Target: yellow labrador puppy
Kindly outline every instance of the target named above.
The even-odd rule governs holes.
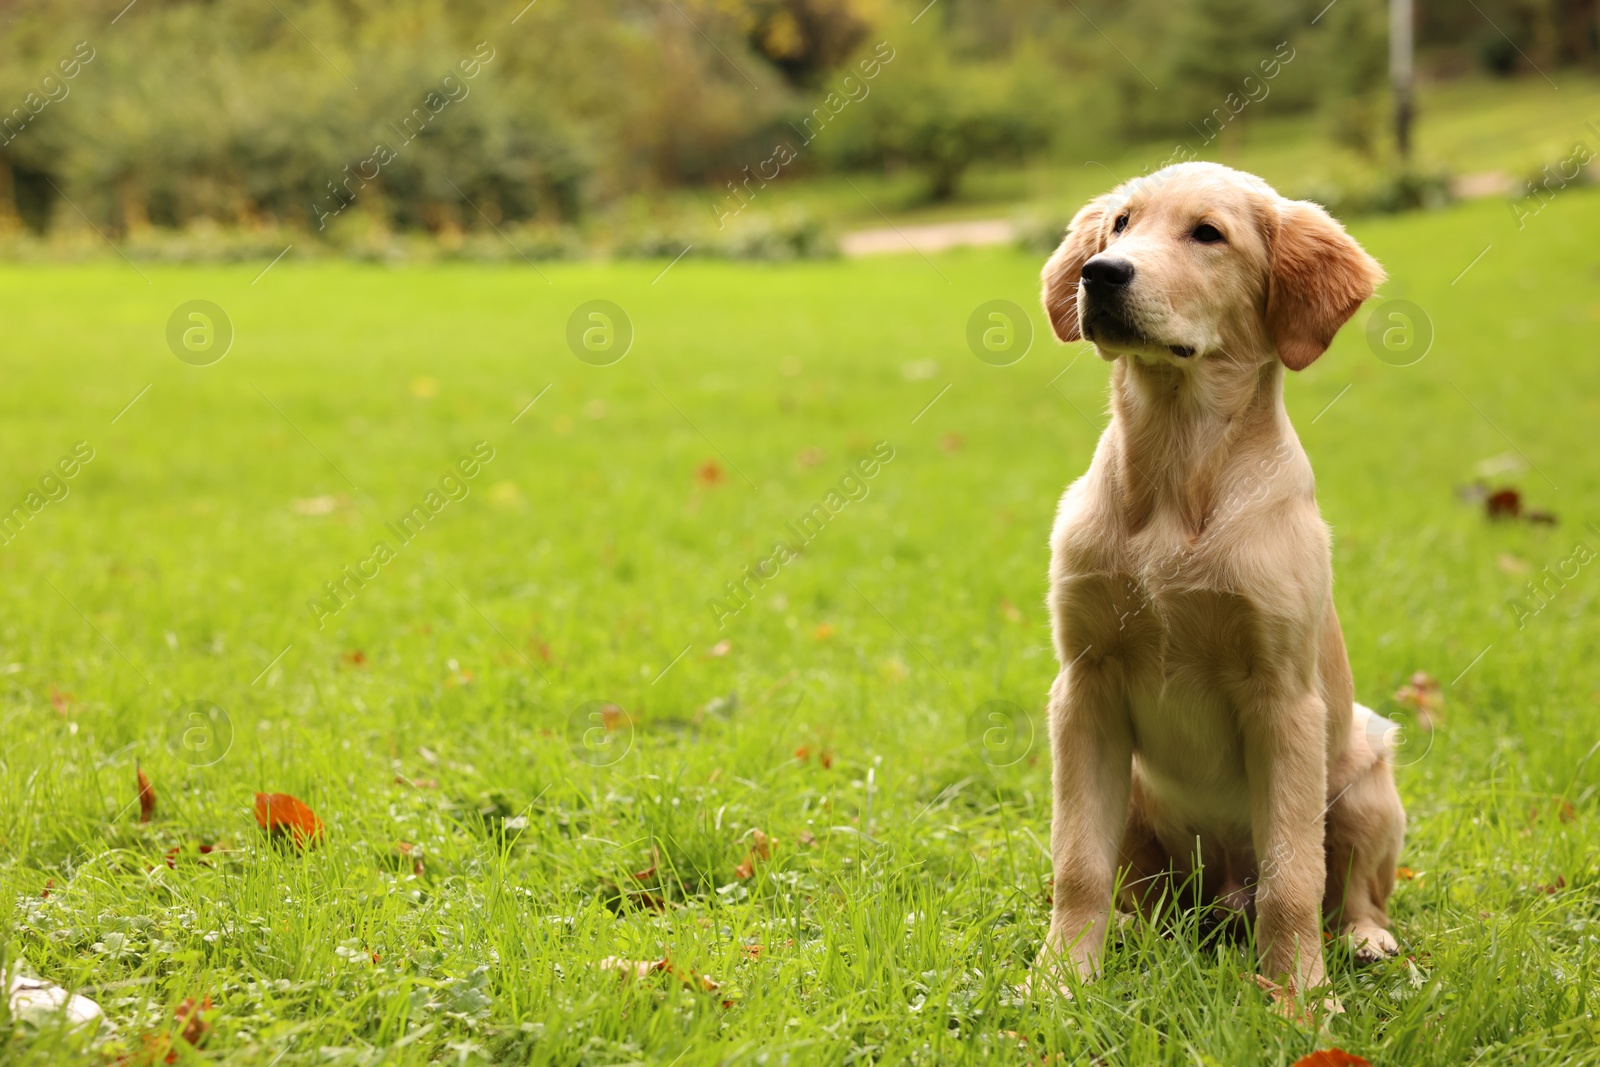
[[[1183,163],[1125,184],[1081,209],[1043,272],[1043,301],[1061,341],[1089,340],[1112,366],[1111,417],[1087,473],[1066,490],[1052,531],[1049,604],[1060,671],[1049,696],[1053,764],[1053,918],[1037,967],[1053,979],[1087,980],[1096,974],[1117,885],[1125,907],[1148,910],[1191,876],[1221,905],[1255,917],[1262,973],[1301,993],[1324,984],[1321,921],[1324,914],[1365,961],[1397,953],[1385,911],[1405,824],[1384,739],[1387,722],[1353,702],[1352,676],[1333,600],[1329,534],[1315,502],[1313,474],[1283,405],[1283,372],[1309,366],[1385,276],[1377,263],[1318,205],[1284,199],[1256,177],[1212,163]]]

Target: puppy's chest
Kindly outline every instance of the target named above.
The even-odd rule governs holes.
[[[1136,750],[1151,789],[1177,809],[1191,811],[1201,822],[1230,821],[1247,799],[1241,791],[1245,782],[1240,700],[1264,658],[1260,614],[1248,598],[1240,594],[1120,574],[1069,579],[1063,583],[1065,601],[1059,622],[1071,646],[1114,678],[1132,729]]]

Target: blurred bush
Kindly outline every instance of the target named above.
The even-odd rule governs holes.
[[[784,177],[866,168],[919,173],[928,199],[953,198],[974,163],[1054,156],[1079,161],[1132,140],[1162,136],[1243,139],[1261,114],[1317,114],[1334,140],[1375,157],[1384,132],[1385,0],[1112,0],[945,0],[930,6],[923,0],[538,0],[514,14],[503,0],[141,0],[0,0],[0,247],[19,250],[44,233],[70,251],[106,234],[151,257],[226,258],[281,241],[382,258],[415,252],[399,234],[426,234],[439,255],[566,256],[588,247],[667,252],[679,234],[651,235],[658,222],[621,222],[629,203],[692,186],[722,199],[787,141],[796,148]],[[1477,0],[1476,5],[1420,5],[1419,44],[1429,54],[1515,72],[1529,63],[1597,63],[1600,0]],[[830,246],[816,221],[750,219],[726,233],[689,225],[709,254],[818,255]],[[1433,203],[1438,181],[1402,174],[1385,183],[1327,183],[1346,204]],[[1511,37],[1510,54],[1483,51],[1485,14]],[[495,228],[524,236],[528,251],[514,252]],[[893,53],[868,79],[861,64]]]

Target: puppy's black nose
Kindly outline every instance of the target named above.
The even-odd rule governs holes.
[[[1127,260],[1101,256],[1096,256],[1086,261],[1081,270],[1081,278],[1085,283],[1110,288],[1125,287],[1134,276],[1134,266]]]

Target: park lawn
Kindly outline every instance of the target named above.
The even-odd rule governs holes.
[[[1049,767],[1041,710],[1054,667],[1042,601],[1053,500],[1086,466],[1103,419],[1107,368],[1091,354],[1053,343],[1035,304],[1038,257],[1009,249],[776,266],[708,263],[401,269],[294,261],[223,268],[1,268],[0,504],[9,509],[81,441],[94,455],[0,552],[0,946],[48,978],[98,999],[119,1027],[103,1056],[141,1050],[185,998],[211,997],[204,1056],[257,1064],[477,1061],[577,1064],[1038,1062],[1280,1064],[1333,1044],[1382,1064],[1595,1063],[1594,976],[1600,955],[1597,576],[1587,563],[1532,612],[1523,585],[1600,544],[1597,464],[1600,193],[1572,189],[1519,229],[1499,201],[1354,226],[1392,275],[1384,293],[1424,308],[1436,337],[1422,362],[1396,368],[1368,350],[1362,312],[1323,359],[1286,386],[1334,534],[1338,598],[1361,699],[1377,707],[1416,670],[1437,676],[1446,697],[1438,730],[1410,732],[1397,779],[1412,821],[1393,910],[1402,958],[1361,970],[1333,951],[1331,977],[1346,1010],[1320,1036],[1281,1020],[1249,979],[1249,946],[1204,940],[1191,916],[1171,930],[1123,929],[1103,980],[1072,1003],[1015,994],[1047,926]],[[737,614],[710,603],[876,449],[874,476]],[[227,358],[204,368],[179,362],[162,336],[173,308],[197,297],[222,305],[237,331]],[[637,334],[625,359],[604,368],[576,360],[563,337],[573,308],[595,298],[625,307]],[[991,298],[1027,307],[1036,336],[1021,362],[994,368],[966,348],[967,317]],[[1456,495],[1486,460],[1559,526],[1495,522]],[[267,841],[251,813],[256,791],[301,797],[326,825],[317,848]],[[478,449],[476,472],[408,544],[388,529]],[[382,540],[392,554],[337,613],[307,605]],[[5,1064],[72,1060],[70,1036],[50,1031],[0,1046]],[[136,766],[158,794],[153,820],[139,822]],[[222,708],[230,731],[189,717],[192,700]],[[996,700],[1024,709],[1016,731],[989,717]]]

